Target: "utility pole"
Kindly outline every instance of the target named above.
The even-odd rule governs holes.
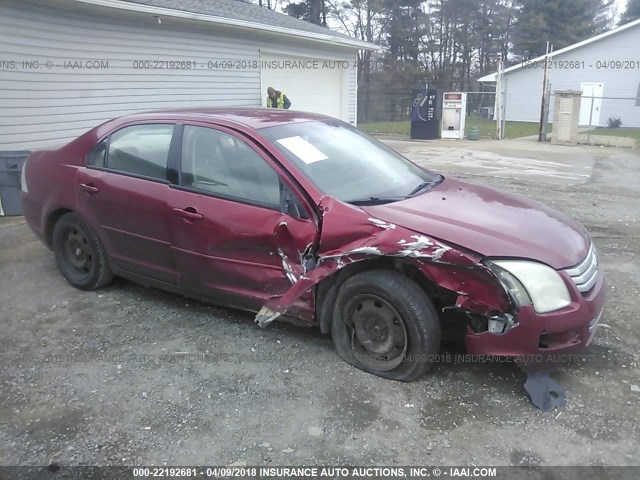
[[[496,114],[496,137],[499,141],[503,138],[502,119],[502,87],[503,65],[503,59],[501,53],[498,56],[498,61],[496,81],[496,100],[495,104]]]
[[[539,129],[538,142],[545,142],[545,135],[544,131],[548,113],[547,110],[547,96],[549,95],[548,88],[548,78],[549,58],[552,48],[547,40],[545,59],[544,57],[543,82],[540,115]]]

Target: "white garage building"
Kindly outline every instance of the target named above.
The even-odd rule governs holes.
[[[639,19],[599,35],[553,52],[549,57],[549,82],[552,90],[574,90],[582,92],[579,122],[580,126],[607,126],[609,118],[620,118],[623,127],[640,127],[640,24]],[[538,122],[540,118],[543,78],[544,55],[527,62],[514,65],[504,70],[502,86],[504,103],[504,113],[506,121]],[[481,77],[478,82],[496,84],[496,73]],[[553,100],[550,106],[551,114],[549,118],[553,118]]]
[[[25,0],[11,3],[0,0],[0,151],[28,150],[70,140],[109,118],[151,109],[214,106],[264,106],[268,86],[284,91],[292,102],[292,109],[327,114],[355,124],[357,116],[357,50],[376,49],[376,46],[258,6],[235,0]]]

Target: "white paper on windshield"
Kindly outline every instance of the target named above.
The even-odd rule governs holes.
[[[313,145],[308,142],[300,136],[294,136],[277,140],[277,142],[288,150],[306,164],[311,164],[319,161],[328,159],[329,158]]]

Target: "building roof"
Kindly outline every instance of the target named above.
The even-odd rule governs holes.
[[[598,35],[579,42],[553,52],[549,54],[550,59],[557,56],[582,47],[629,29],[640,25],[640,19],[628,23]],[[543,55],[530,60],[519,63],[503,70],[503,74],[522,68],[526,65],[530,65],[544,60],[545,55]],[[477,80],[480,82],[495,82],[496,80],[497,72],[482,77]]]
[[[332,30],[328,28],[317,25],[256,5],[239,0],[74,0],[84,4],[145,13],[161,17],[173,17],[205,22],[232,27],[250,29],[282,36],[293,37],[338,46],[343,46],[360,49],[377,50],[379,46]]]

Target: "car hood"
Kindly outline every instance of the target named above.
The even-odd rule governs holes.
[[[558,269],[575,265],[586,257],[590,242],[587,231],[579,224],[565,215],[523,197],[503,193],[490,189],[447,177],[442,183],[429,192],[404,200],[388,204],[362,207],[368,214],[448,243],[457,245],[489,257],[516,257],[537,260]]]

